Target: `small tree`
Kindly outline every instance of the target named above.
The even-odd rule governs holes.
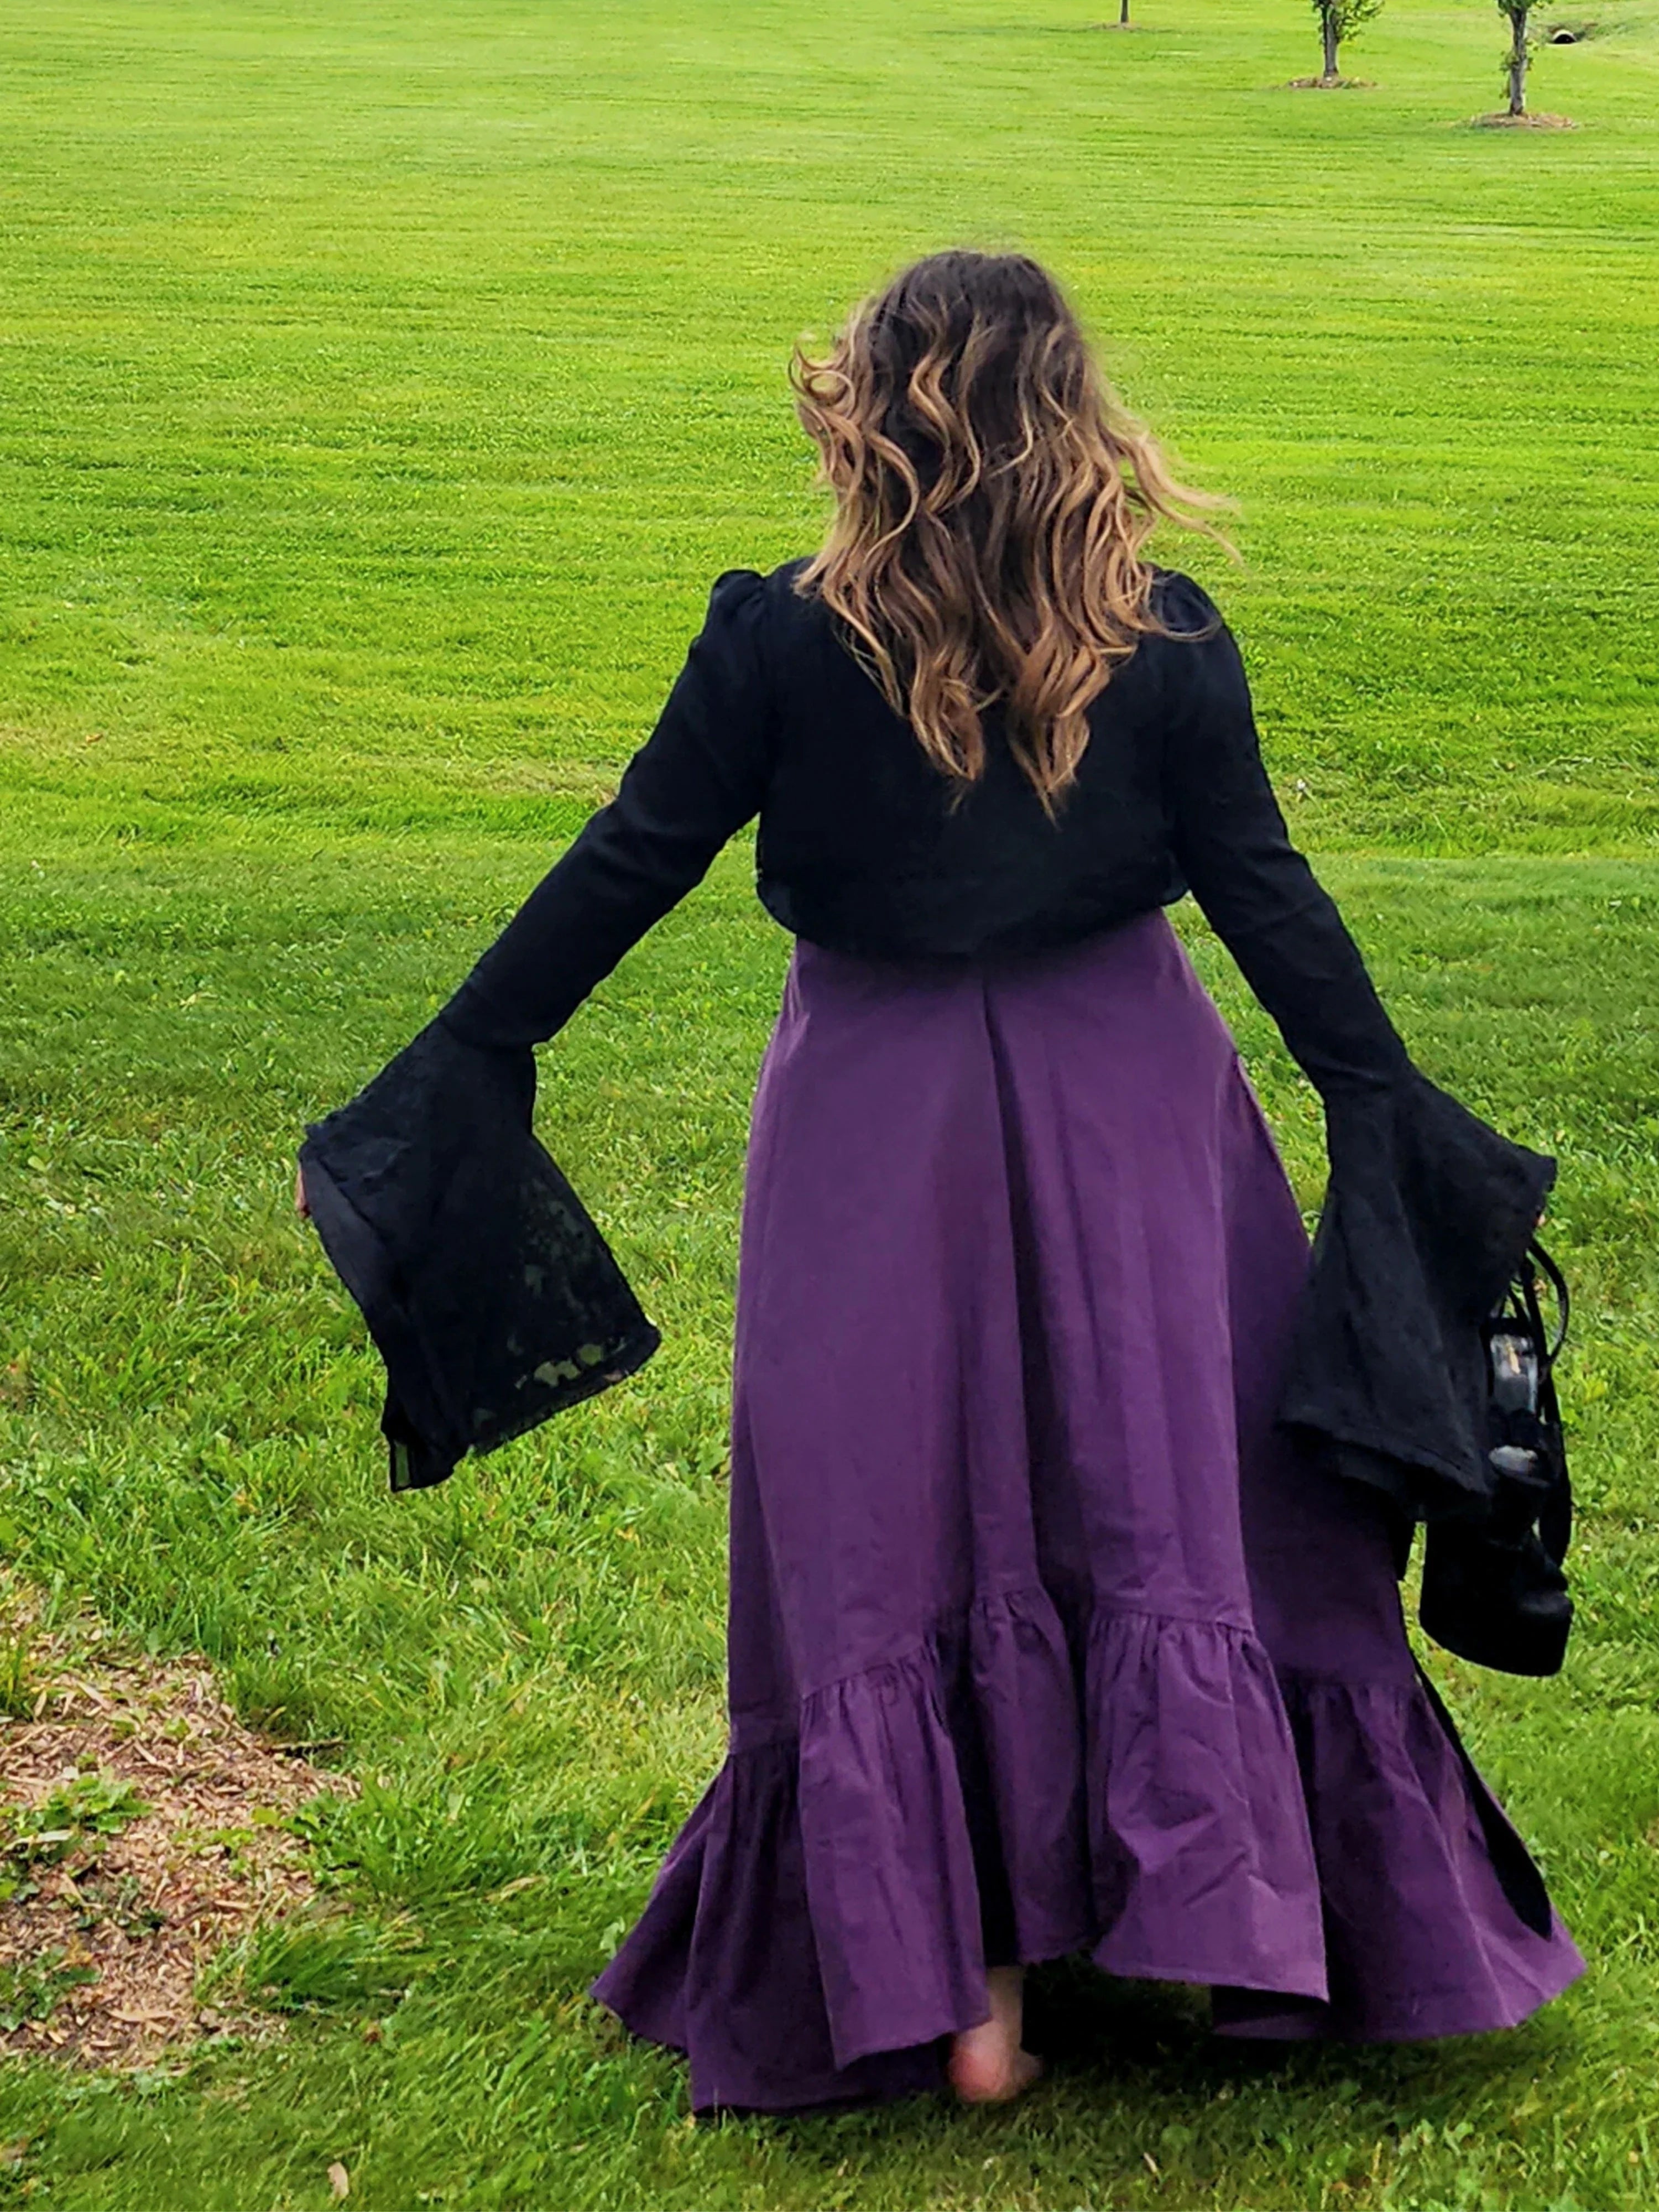
[[[1514,118],[1526,114],[1525,98],[1526,76],[1534,44],[1528,34],[1528,18],[1534,0],[1498,0],[1499,12],[1508,19],[1511,34],[1511,46],[1504,64],[1508,95],[1508,113]]]
[[[1339,54],[1340,45],[1380,13],[1383,0],[1313,0],[1315,12],[1320,21],[1323,47],[1323,70],[1320,82],[1334,86],[1339,80]]]

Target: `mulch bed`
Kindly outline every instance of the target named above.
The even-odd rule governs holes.
[[[11,1686],[12,1717],[0,1717],[0,2051],[45,2053],[94,2066],[141,2067],[206,2035],[279,2033],[282,2023],[231,1998],[228,2008],[198,2003],[198,1976],[214,1957],[261,1922],[286,1917],[315,1895],[302,1844],[284,1823],[310,1797],[352,1786],[258,1737],[235,1717],[204,1662],[160,1662],[135,1654],[88,1620],[51,1632],[39,1628],[27,1600],[0,1589],[0,1638],[25,1660]],[[68,1803],[94,1808],[88,1826],[51,1809]],[[95,1808],[113,1800],[115,1808],[98,1831]]]

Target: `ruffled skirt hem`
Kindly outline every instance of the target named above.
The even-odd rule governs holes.
[[[1363,1683],[1275,1674],[1253,1633],[1236,1626],[1115,1613],[1069,1625],[1041,1589],[1000,1594],[910,1654],[804,1698],[798,1736],[746,1741],[740,1720],[725,1765],[675,1843],[642,1917],[592,1991],[635,2034],[688,2054],[694,2107],[774,2110],[903,2094],[939,2085],[943,2039],[986,2018],[986,1964],[1086,1955],[1111,1975],[1210,1986],[1218,2032],[1266,2039],[1421,2040],[1512,2027],[1576,1978],[1583,1963],[1545,1904],[1541,1925],[1528,1926],[1494,1863],[1494,1836],[1530,1865],[1421,1682]]]

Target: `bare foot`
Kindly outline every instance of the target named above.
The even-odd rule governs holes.
[[[953,2039],[947,2070],[951,2085],[960,2100],[976,2105],[1013,2101],[1033,2084],[1042,2070],[1040,2060],[1022,2048],[1024,1967],[991,1968],[987,1978],[991,2017],[982,2024],[957,2034]]]

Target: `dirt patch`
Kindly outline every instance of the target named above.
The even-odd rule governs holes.
[[[1341,76],[1328,77],[1322,76],[1297,78],[1288,82],[1285,88],[1324,90],[1376,88],[1375,81]]]
[[[0,1586],[0,2051],[37,2052],[105,2067],[150,2064],[167,2047],[225,2033],[272,2034],[281,2025],[269,2015],[198,2004],[198,1975],[216,1954],[260,1923],[288,1916],[315,1894],[301,1844],[284,1823],[309,1798],[352,1786],[258,1738],[236,1719],[204,1662],[159,1662],[137,1656],[84,1618],[66,1629],[42,1630],[28,1600]]]
[[[1496,112],[1471,118],[1468,127],[1480,129],[1503,129],[1546,131],[1571,131],[1580,127],[1575,121],[1564,116],[1539,112],[1528,112],[1516,116],[1505,112]]]

